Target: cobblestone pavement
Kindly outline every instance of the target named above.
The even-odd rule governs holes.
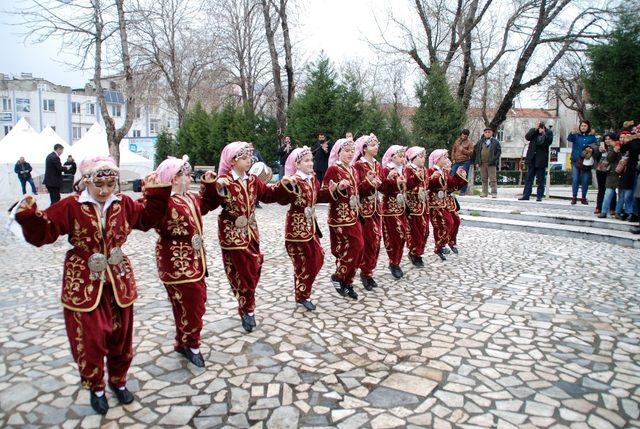
[[[125,250],[132,258],[141,298],[135,305],[135,357],[128,384],[138,400],[123,408],[110,396],[110,409],[105,418],[92,413],[67,344],[59,298],[65,240],[40,249],[20,243],[6,233],[0,236],[0,349],[0,426],[122,427],[168,426],[285,428],[302,426],[373,427],[617,428],[639,426],[640,366],[639,250],[580,240],[462,227],[459,239],[461,254],[442,262],[429,252],[426,269],[413,268],[404,260],[405,278],[395,282],[385,268],[388,261],[383,250],[377,275],[380,287],[368,293],[358,284],[359,301],[349,301],[336,295],[328,279],[334,264],[327,247],[326,206],[318,209],[328,256],[312,296],[319,309],[311,313],[293,305],[292,268],[282,242],[284,207],[268,206],[257,212],[265,260],[257,297],[257,330],[248,335],[243,332],[222,266],[214,228],[217,214],[207,216],[205,221],[210,278],[202,350],[208,367],[197,369],[172,350],[173,320],[166,293],[157,279],[154,257],[155,233],[133,233]]]

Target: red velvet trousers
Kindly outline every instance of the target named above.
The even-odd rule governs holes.
[[[449,245],[457,245],[457,236],[461,220],[457,212],[453,211],[449,211],[449,215],[451,223],[449,233]]]
[[[377,264],[380,250],[380,243],[382,232],[381,217],[377,214],[375,214],[370,217],[366,218],[362,226],[364,245],[362,256],[360,264],[361,277],[368,278],[373,278],[373,272]]]
[[[399,265],[401,261],[406,240],[407,226],[406,216],[402,215],[397,216],[382,216],[382,226],[384,243],[389,259],[390,264]]]
[[[292,261],[294,269],[294,289],[296,303],[310,298],[314,281],[324,262],[324,251],[322,248],[318,237],[314,236],[311,240],[303,242],[298,242],[286,241],[285,246],[288,254]]]
[[[434,254],[441,248],[449,244],[450,240],[450,234],[453,229],[453,222],[454,222],[450,213],[446,208],[430,208],[430,218],[433,229],[434,239],[435,243],[434,250]]]
[[[133,358],[132,338],[133,332],[133,306],[122,308],[118,306],[115,300],[111,284],[104,284],[101,298],[97,307],[89,312],[78,312],[64,308],[64,319],[73,357],[78,366],[81,379],[82,387],[94,391],[105,390],[104,374],[105,356],[108,373],[108,382],[111,387],[116,388],[125,386],[127,372]]]
[[[332,255],[336,258],[336,270],[335,275],[339,280],[348,285],[352,284],[357,270],[360,265],[364,246],[361,223],[358,220],[353,226],[329,227],[331,248]]]
[[[174,350],[179,350],[187,347],[194,348],[199,348],[200,344],[200,336],[203,324],[202,319],[205,312],[205,304],[207,295],[205,279],[194,282],[172,285],[165,284],[169,299],[171,303],[173,312],[176,329],[176,333],[174,345]]]
[[[410,253],[414,256],[422,256],[424,252],[429,232],[429,216],[426,214],[419,216],[409,216],[407,223],[408,227],[407,240],[407,246]]]
[[[226,274],[234,295],[238,301],[238,314],[242,314],[254,312],[255,308],[255,291],[260,278],[262,265],[264,257],[259,248],[259,243],[253,238],[246,249],[222,249],[223,262]]]

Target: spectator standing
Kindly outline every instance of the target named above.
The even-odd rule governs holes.
[[[75,161],[72,155],[68,155],[67,159],[63,166],[66,170],[64,173],[66,175],[75,175],[75,174],[77,170],[77,166]]]
[[[37,194],[36,188],[31,175],[32,169],[31,165],[27,162],[26,162],[24,157],[20,157],[16,164],[15,163],[14,172],[17,174],[20,181],[23,194],[26,194],[26,184],[29,183],[31,187],[33,194]]]
[[[572,175],[572,197],[571,204],[575,205],[577,201],[578,187],[582,186],[582,194],[581,203],[587,206],[588,179],[591,172],[591,167],[582,165],[584,158],[588,151],[587,147],[597,142],[596,136],[591,134],[591,126],[589,121],[584,120],[580,122],[579,127],[570,133],[567,140],[572,143],[571,159]]]
[[[471,162],[471,157],[473,154],[474,148],[472,143],[469,138],[470,132],[468,129],[463,129],[459,137],[455,141],[451,151],[453,163],[451,171],[456,172],[459,167],[464,167],[468,178]],[[467,187],[466,183],[460,190],[460,195],[464,196],[466,193]]]
[[[609,211],[612,206],[611,204],[616,195],[616,188],[619,186],[620,178],[616,170],[617,165],[621,158],[620,149],[620,143],[612,139],[610,135],[605,138],[606,152],[600,168],[606,173],[604,198],[602,203],[601,212],[598,216],[600,218],[606,218]]]
[[[284,172],[286,161],[293,149],[291,143],[291,138],[288,136],[284,136],[278,150],[279,164],[279,178],[282,178],[284,176]]]
[[[484,129],[483,134],[476,144],[474,149],[474,153],[473,157],[476,170],[480,170],[482,182],[482,190],[481,197],[488,197],[488,188],[490,185],[491,191],[491,196],[497,199],[497,167],[499,163],[501,154],[501,144],[494,136],[494,130],[488,127]]]
[[[623,131],[620,138],[621,146],[621,159],[626,159],[626,166],[620,174],[620,178],[618,194],[618,199],[615,211],[617,219],[627,220],[634,222],[638,222],[638,217],[635,211],[634,190],[635,190],[637,175],[637,166],[640,153],[640,136],[632,134],[628,131]]]
[[[324,175],[328,168],[328,164],[330,151],[329,142],[328,142],[324,133],[318,133],[318,140],[314,146],[312,150],[314,157],[314,172],[316,173],[316,177],[318,181],[322,182]]]
[[[46,157],[45,166],[45,173],[43,183],[47,188],[50,195],[51,204],[53,204],[60,200],[60,190],[62,183],[62,175],[64,170],[60,160],[60,155],[64,152],[64,147],[60,144],[55,144],[52,152]]]
[[[539,122],[536,128],[532,128],[526,133],[525,138],[529,143],[525,159],[528,170],[525,180],[525,184],[523,194],[519,200],[529,200],[533,189],[534,178],[537,182],[537,189],[536,200],[541,202],[544,195],[545,185],[545,176],[549,158],[549,149],[553,140],[553,132],[545,126],[544,122]]]
[[[600,144],[598,148],[594,153],[596,163],[596,177],[598,189],[596,204],[596,208],[593,214],[607,213],[602,211],[607,179],[610,171],[610,162],[607,158],[608,151],[616,142],[618,138],[618,135],[610,132],[605,135],[603,140]],[[617,203],[615,190],[609,207],[615,208]],[[614,211],[615,210],[611,210],[613,215]]]

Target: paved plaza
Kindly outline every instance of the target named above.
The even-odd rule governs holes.
[[[0,350],[0,427],[142,427],[159,426],[289,428],[301,427],[378,428],[404,427],[593,428],[640,427],[640,250],[582,240],[461,226],[459,255],[442,262],[429,251],[424,269],[413,268],[404,260],[405,279],[394,281],[386,268],[388,260],[383,250],[376,275],[380,287],[368,293],[357,282],[358,302],[337,296],[328,280],[334,266],[329,250],[325,206],[318,210],[327,255],[312,297],[319,310],[310,313],[293,304],[292,267],[283,245],[284,207],[265,205],[257,214],[265,260],[257,296],[257,329],[249,335],[243,331],[224,272],[215,231],[217,212],[205,218],[209,270],[207,307],[202,350],[208,366],[199,370],[173,351],[173,318],[165,291],[157,277],[154,251],[155,233],[134,232],[124,250],[133,261],[140,297],[135,306],[134,360],[127,384],[138,400],[123,408],[110,396],[110,410],[104,418],[93,413],[70,354],[59,300],[63,255],[69,245],[64,239],[40,249],[24,244],[6,233],[0,234]]]

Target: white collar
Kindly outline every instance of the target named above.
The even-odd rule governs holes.
[[[401,171],[403,167],[402,165],[397,165],[392,161],[388,163],[392,170],[394,170]]]
[[[242,176],[238,175],[235,170],[232,169],[231,172],[232,176],[234,181],[238,181],[240,179],[244,181],[245,181],[248,179],[248,175],[246,173]]]
[[[442,174],[444,174],[444,170],[439,166],[438,165],[434,165],[434,167],[436,170]]]
[[[81,193],[78,199],[78,203],[91,203],[95,205],[99,208],[102,207],[101,213],[105,213],[112,204],[117,201],[122,200],[113,192],[105,202],[103,206],[97,201],[93,198],[86,187]]]
[[[416,170],[417,170],[421,169],[411,161],[410,160],[409,165]]]
[[[314,176],[310,174],[307,174],[301,171],[302,170],[297,170],[295,174],[296,175],[305,180],[311,180]]]
[[[372,161],[370,161],[364,156],[363,156],[359,159],[363,162],[367,163],[371,165],[373,165],[377,162],[374,157]]]

